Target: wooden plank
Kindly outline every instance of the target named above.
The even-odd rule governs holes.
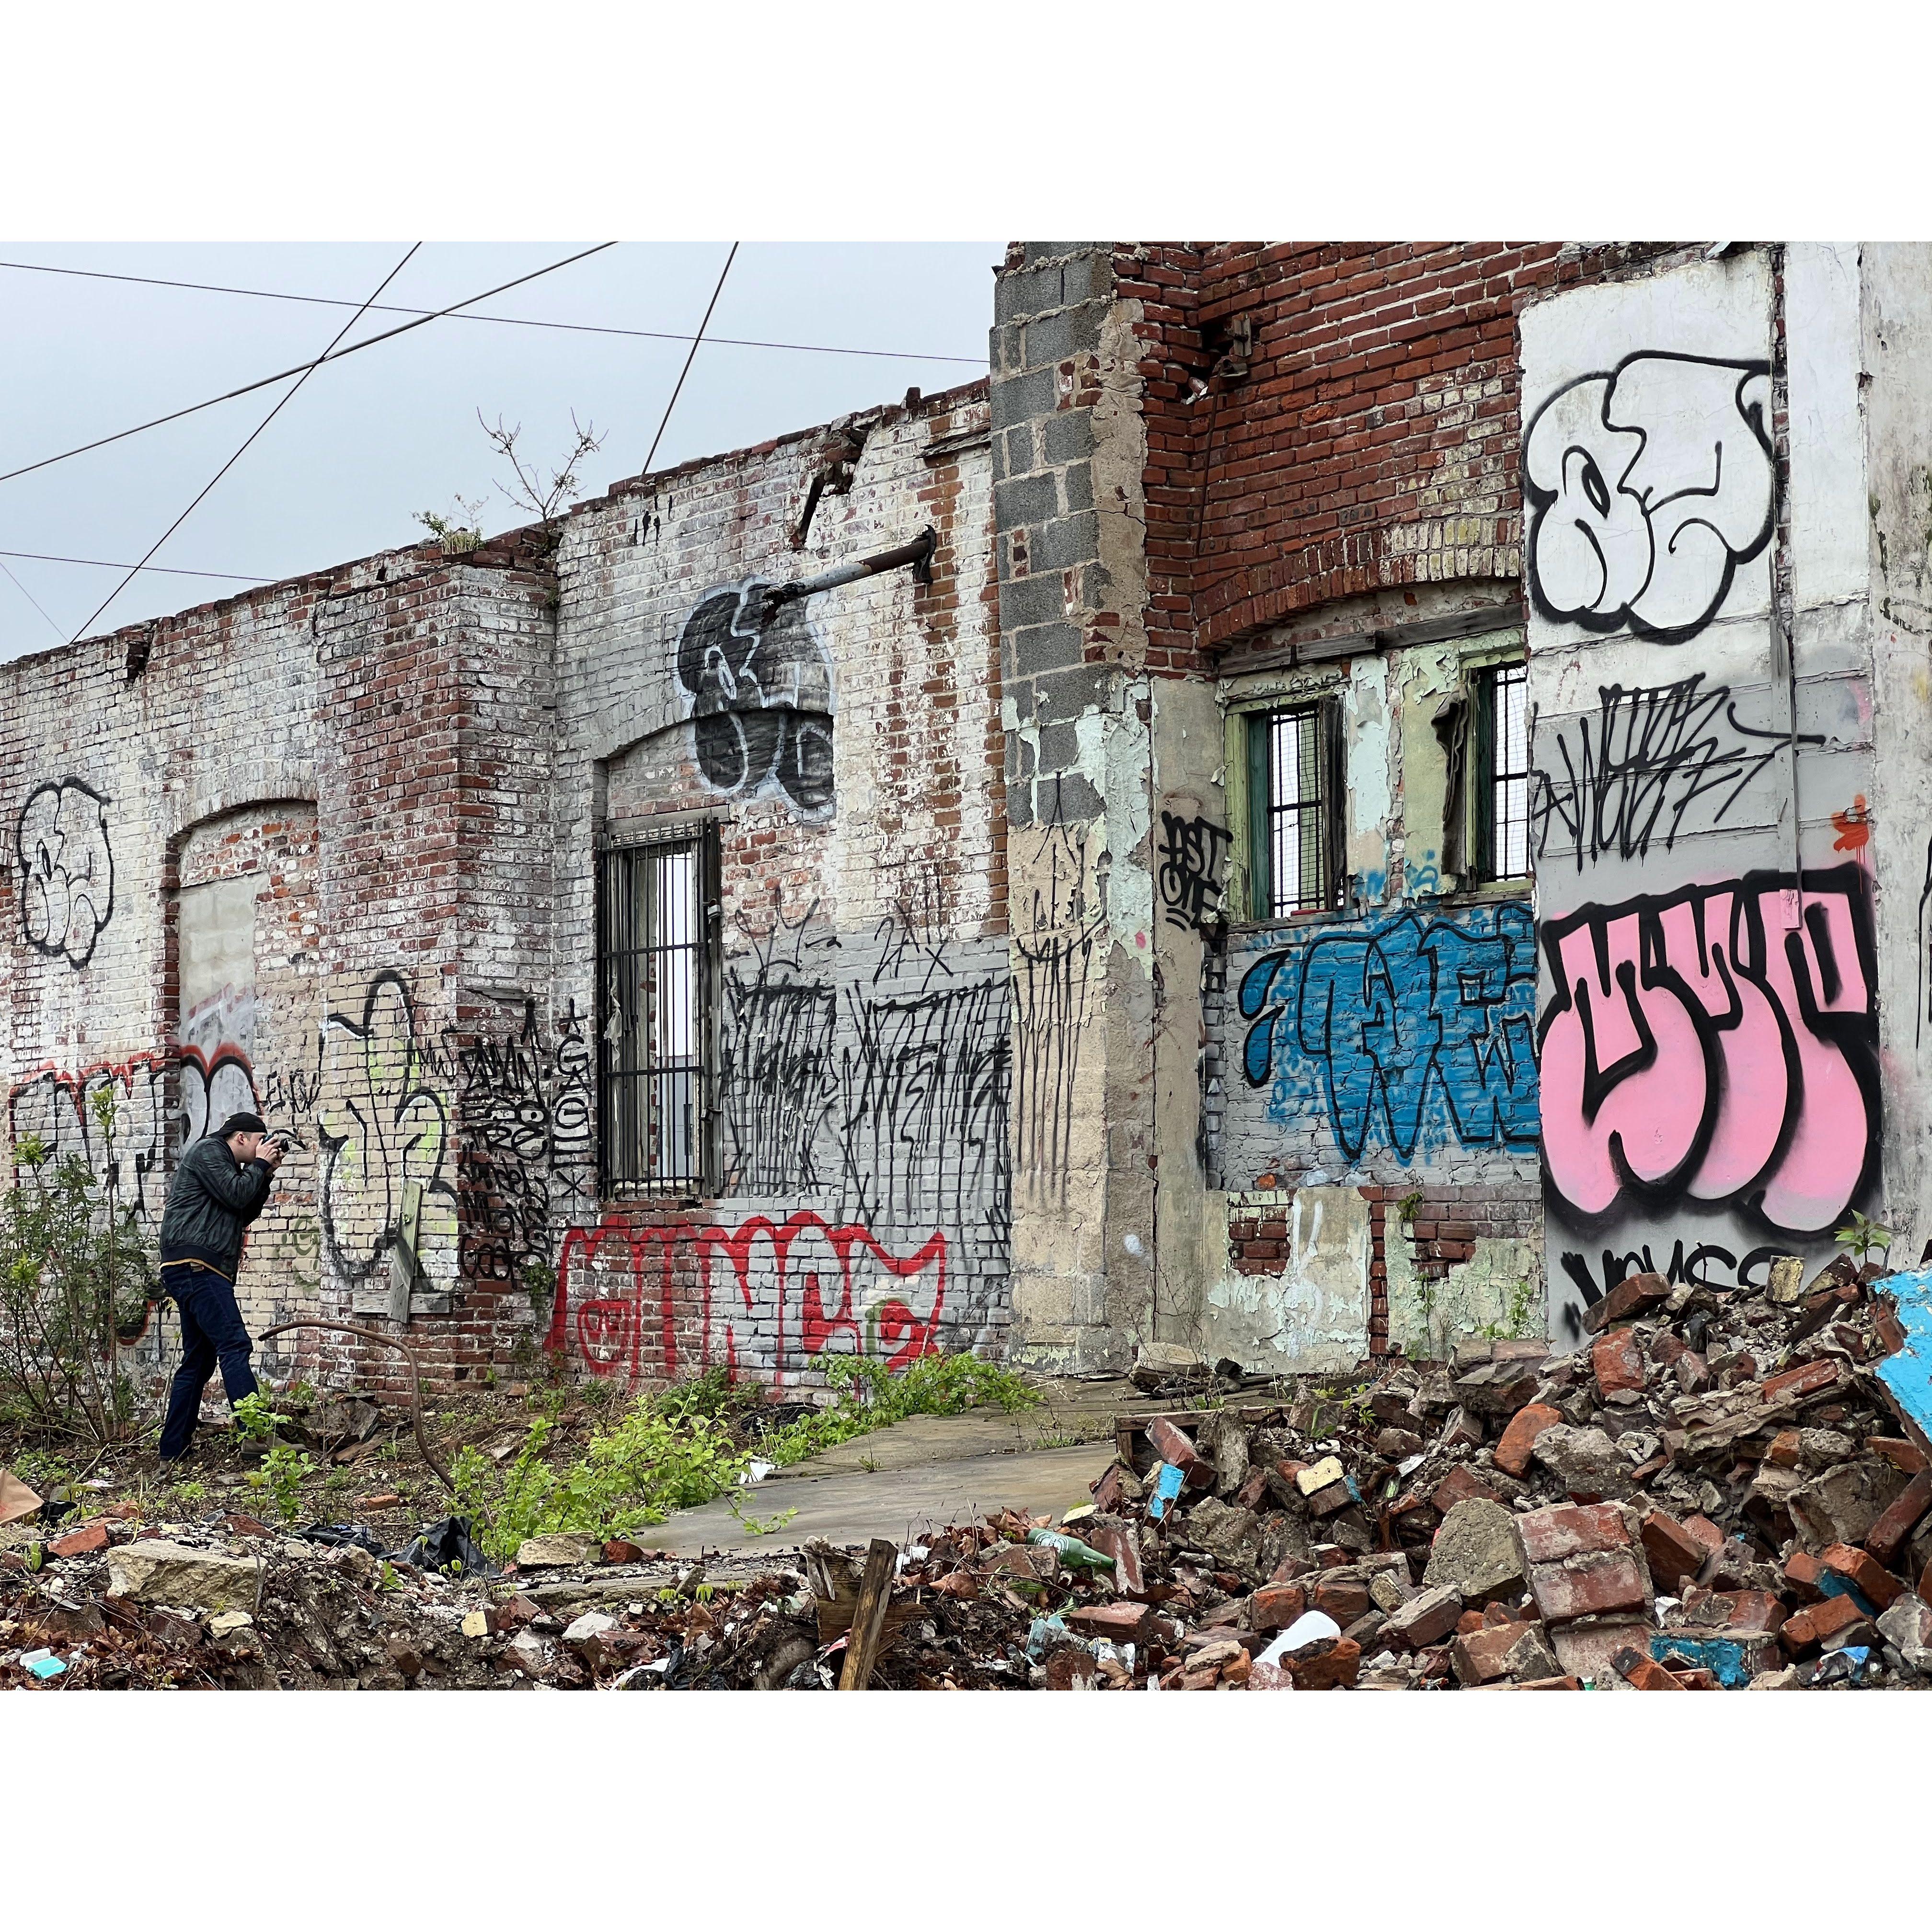
[[[874,1538],[870,1544],[861,1580],[839,1685],[842,1691],[867,1689],[879,1649],[896,1568],[896,1546],[884,1538]]]

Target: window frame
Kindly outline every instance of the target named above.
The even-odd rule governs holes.
[[[722,842],[716,821],[626,827],[600,838],[596,852],[596,1006],[598,1037],[598,1174],[600,1199],[610,1202],[674,1200],[692,1204],[716,1192],[719,1165],[717,1054],[721,957],[718,927]],[[674,953],[688,957],[684,981],[690,1010],[682,1030],[691,1046],[688,1052],[656,1059],[648,1036],[655,1023],[643,980],[632,1000],[629,1027],[616,1027],[624,1010],[613,982],[625,961]],[[665,1086],[674,1088],[683,1081],[690,1114],[681,1157],[653,1172],[648,1155],[633,1161],[624,1150],[649,1149],[654,1139],[653,1114]],[[682,853],[692,855],[688,938],[664,938],[663,909],[666,861]],[[619,926],[642,892],[642,944],[618,946]],[[626,1091],[644,1096],[627,1123],[620,1112]],[[642,1057],[622,1065],[627,1048],[642,1045]]]
[[[1245,736],[1246,908],[1251,922],[1268,925],[1330,916],[1345,908],[1347,892],[1345,744],[1342,694],[1336,690],[1274,694],[1267,701],[1244,706],[1240,718]],[[1321,822],[1315,848],[1319,872],[1316,890],[1290,906],[1276,904],[1275,858],[1276,820],[1288,810],[1318,812]],[[1311,798],[1305,788],[1296,806],[1284,806],[1276,797],[1274,745],[1280,720],[1312,716],[1314,791]]]
[[[1534,875],[1528,814],[1532,764],[1528,712],[1526,652],[1520,651],[1469,668],[1468,823],[1471,884],[1479,887],[1510,889],[1528,885]],[[1523,710],[1522,769],[1519,772],[1497,770],[1498,684],[1504,676],[1521,689]],[[1523,864],[1521,871],[1501,870],[1498,848],[1497,787],[1501,783],[1520,782],[1522,788]]]

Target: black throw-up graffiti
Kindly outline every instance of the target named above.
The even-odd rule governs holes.
[[[88,964],[100,932],[113,914],[114,871],[106,822],[106,798],[76,778],[40,784],[28,795],[16,824],[16,852],[20,910],[24,936],[33,948],[50,956],[64,956],[76,970]]]
[[[1600,634],[1627,628],[1634,635],[1674,644],[1696,635],[1722,608],[1738,567],[1760,555],[1770,540],[1775,518],[1775,484],[1768,421],[1771,395],[1768,364],[1645,351],[1627,356],[1612,368],[1579,376],[1546,398],[1531,414],[1523,437],[1522,478],[1531,518],[1525,556],[1532,602],[1542,616]]]
[[[801,813],[818,814],[829,807],[833,797],[832,700],[830,667],[799,602],[771,602],[771,585],[754,580],[736,589],[715,592],[701,600],[685,625],[679,649],[679,676],[692,696],[692,715],[698,764],[708,782],[721,791],[750,798],[772,787],[782,792]]]

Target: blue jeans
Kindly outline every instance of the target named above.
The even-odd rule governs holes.
[[[232,1284],[212,1270],[173,1262],[161,1268],[162,1282],[178,1310],[183,1342],[182,1360],[172,1381],[168,1411],[158,1450],[162,1461],[176,1460],[186,1453],[197,1420],[202,1394],[218,1364],[230,1406],[258,1388],[250,1366],[251,1342],[242,1321]]]

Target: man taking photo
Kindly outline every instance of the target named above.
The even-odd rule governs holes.
[[[217,1135],[202,1138],[187,1152],[170,1186],[159,1237],[162,1288],[180,1310],[183,1357],[173,1381],[158,1454],[164,1465],[186,1455],[198,1417],[202,1393],[218,1363],[231,1407],[258,1388],[250,1366],[251,1344],[238,1311],[234,1285],[247,1228],[261,1214],[286,1150],[256,1114],[238,1112],[225,1120]]]

